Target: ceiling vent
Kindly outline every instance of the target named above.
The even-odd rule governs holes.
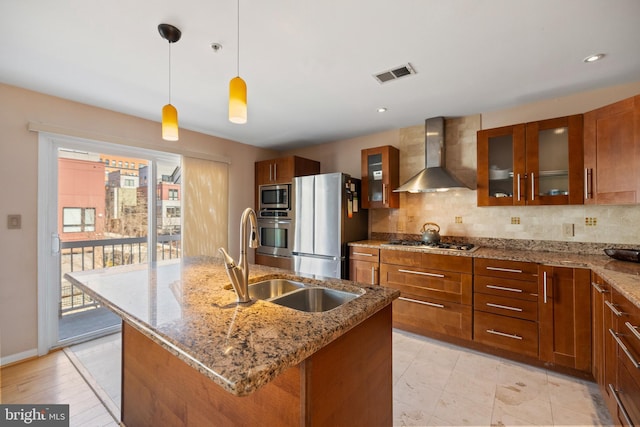
[[[416,72],[411,65],[409,63],[397,67],[393,69],[381,72],[374,75],[374,78],[381,84],[414,74],[416,74]]]

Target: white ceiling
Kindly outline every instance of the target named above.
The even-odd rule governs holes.
[[[156,30],[159,23],[170,23],[182,30],[182,39],[172,46],[172,103],[178,108],[180,127],[259,146],[282,149],[330,141],[419,124],[427,117],[468,115],[640,79],[640,0],[240,0],[240,74],[248,85],[249,123],[240,126],[227,121],[228,81],[236,75],[237,23],[236,0],[121,0],[99,1],[75,0],[0,0],[0,82],[157,121],[168,98],[169,46]],[[381,85],[371,75],[410,62],[418,74]],[[591,64],[581,62],[592,53],[606,53],[604,60]],[[215,41],[224,47],[214,54],[210,46]],[[387,113],[376,113],[377,107],[388,107]]]

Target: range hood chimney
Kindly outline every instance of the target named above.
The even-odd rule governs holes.
[[[444,117],[426,118],[425,125],[425,168],[398,188],[392,191],[397,192],[408,192],[412,193],[427,192],[446,191],[456,189],[469,188],[451,175],[445,168],[444,123]]]

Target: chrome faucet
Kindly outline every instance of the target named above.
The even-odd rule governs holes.
[[[231,256],[226,252],[224,248],[219,248],[219,251],[223,254],[227,274],[236,293],[238,303],[245,303],[251,301],[248,290],[248,280],[249,272],[248,261],[246,256],[247,250],[247,245],[252,248],[257,248],[259,244],[259,240],[257,228],[257,217],[255,212],[252,208],[247,208],[242,212],[240,227],[240,250],[239,265],[237,265]],[[247,224],[249,220],[251,227],[251,236],[247,239]]]

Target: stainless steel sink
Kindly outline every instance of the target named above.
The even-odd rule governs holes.
[[[283,295],[297,290],[304,287],[304,283],[289,280],[287,279],[272,279],[255,283],[249,285],[249,296],[253,299],[265,300]]]
[[[272,299],[271,302],[297,310],[307,312],[323,312],[331,310],[340,306],[360,296],[359,294],[320,287],[311,287],[309,288],[302,288],[287,294]]]

